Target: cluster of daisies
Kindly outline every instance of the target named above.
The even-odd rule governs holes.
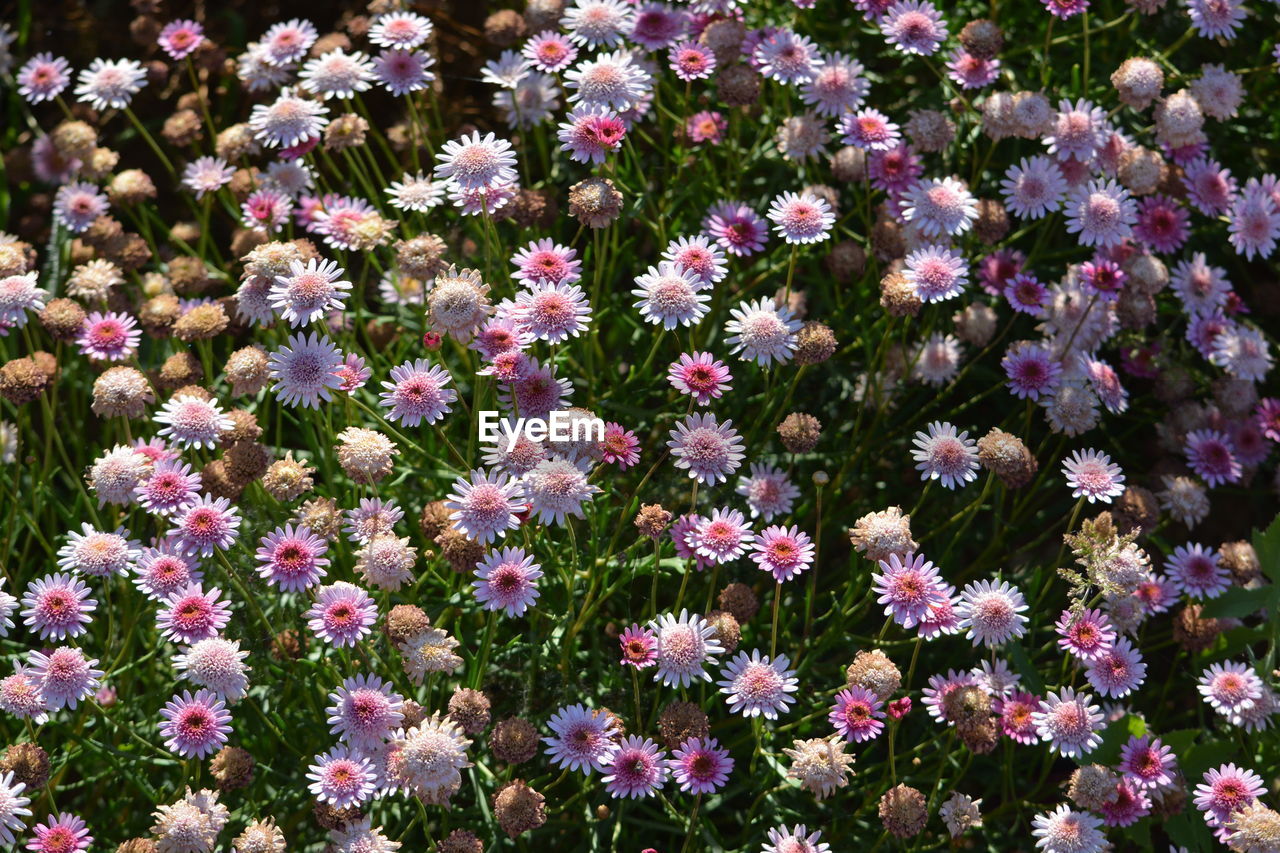
[[[1279,700],[1257,615],[1275,616],[1274,570],[1248,541],[1219,542],[1210,511],[1256,486],[1280,436],[1264,298],[1246,299],[1280,241],[1280,177],[1251,162],[1223,163],[1255,80],[1275,66],[1227,70],[1250,16],[1274,22],[1274,9],[1237,0],[1127,0],[1116,21],[1092,23],[1101,42],[1170,21],[1185,35],[1161,54],[1135,39],[1120,63],[1090,45],[1090,0],[1043,0],[1034,40],[925,0],[840,0],[840,51],[820,46],[814,0],[779,10],[733,1],[536,0],[489,16],[479,81],[494,90],[481,128],[453,126],[438,28],[423,13],[379,0],[331,34],[302,18],[273,24],[230,57],[195,19],[162,20],[147,2],[131,29],[155,60],[14,56],[19,34],[0,24],[0,68],[36,133],[15,163],[43,239],[0,233],[4,504],[14,503],[0,580],[0,637],[14,656],[0,689],[12,742],[0,759],[0,841],[43,853],[86,851],[118,821],[90,812],[64,753],[162,759],[186,791],[145,803],[154,823],[124,853],[211,853],[235,825],[234,853],[278,853],[323,839],[339,853],[424,849],[472,853],[536,832],[579,799],[556,786],[579,775],[597,819],[670,818],[688,850],[726,843],[700,809],[732,809],[762,853],[824,853],[874,827],[911,844],[937,815],[951,840],[983,827],[984,774],[951,768],[951,751],[1003,756],[999,838],[1030,836],[1044,853],[1097,853],[1133,842],[1125,827],[1197,813],[1167,834],[1179,844],[1210,837],[1236,851],[1280,851],[1280,814],[1267,804]],[[309,825],[222,803],[265,775],[306,789]],[[1052,34],[1082,26],[1084,86],[1048,86],[1075,37]],[[47,530],[58,509],[31,505],[67,478],[77,523]],[[875,815],[835,815],[827,798],[851,796],[855,763]],[[520,425],[560,414],[582,429],[569,441],[535,438]],[[1154,677],[1176,644],[1194,676],[1172,694]],[[122,129],[149,169],[123,169],[106,136]],[[503,420],[497,440],[477,440],[476,419],[492,404]],[[143,105],[181,93],[157,137]],[[1187,44],[1222,60],[1178,70],[1170,58]],[[1209,760],[1178,711],[1195,707],[1199,734],[1225,746]],[[1044,30],[1038,82],[1015,76]],[[955,551],[978,517],[995,541]],[[852,431],[824,426],[806,407],[854,418]],[[1024,790],[1013,765],[1040,761],[1039,783]],[[55,429],[70,412],[94,425],[74,436]],[[450,805],[468,815],[446,835]],[[937,87],[948,102],[915,109]],[[912,494],[909,514],[883,498]]]

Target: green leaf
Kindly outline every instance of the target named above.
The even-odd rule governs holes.
[[[1241,618],[1261,610],[1270,610],[1275,607],[1277,594],[1280,587],[1273,585],[1251,589],[1233,586],[1220,596],[1208,601],[1203,605],[1202,616],[1208,618]]]
[[[1254,548],[1257,553],[1263,573],[1271,580],[1272,584],[1280,585],[1280,514],[1278,514],[1265,531],[1255,531],[1252,540]]]
[[[1039,673],[1030,661],[1023,647],[1017,644],[1010,644],[1006,646],[1006,650],[1015,668],[1023,681],[1032,692],[1039,695],[1044,693],[1044,683]]]

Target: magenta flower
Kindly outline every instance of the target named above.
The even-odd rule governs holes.
[[[695,553],[713,564],[726,563],[735,560],[744,553],[753,540],[752,529],[740,511],[724,508],[715,508],[709,518],[704,518],[690,537],[690,542],[694,545]]]
[[[381,383],[386,390],[381,393],[380,405],[390,409],[386,418],[407,426],[419,426],[424,419],[428,424],[433,424],[451,411],[451,404],[457,400],[457,393],[451,388],[446,387],[452,380],[447,371],[422,359],[398,365],[390,371],[390,380]]]
[[[715,204],[709,211],[703,222],[703,229],[727,252],[735,256],[747,257],[763,250],[768,233],[768,227],[765,221],[749,207],[741,202],[728,201]]]
[[[1120,763],[1117,768],[1129,782],[1136,786],[1149,791],[1157,791],[1169,788],[1173,785],[1178,763],[1170,747],[1163,744],[1159,738],[1144,735],[1131,737],[1121,751]]]
[[[165,425],[156,434],[168,438],[180,446],[196,448],[214,448],[219,443],[222,433],[231,429],[234,423],[222,410],[216,400],[207,400],[193,394],[180,394],[167,401],[153,419],[157,423]]]
[[[135,492],[138,502],[143,508],[156,515],[167,516],[183,511],[198,501],[202,481],[201,474],[192,471],[190,465],[174,460],[161,460],[154,465],[149,476],[136,487]]]
[[[838,733],[853,742],[862,742],[877,737],[883,729],[884,725],[881,721],[885,716],[881,701],[873,691],[860,686],[854,686],[837,693],[835,702],[829,712],[828,719]]]
[[[257,573],[271,585],[279,587],[281,591],[302,591],[314,585],[327,574],[325,568],[330,562],[326,555],[329,543],[305,526],[288,524],[261,538],[255,558],[263,564],[257,567]]]
[[[1091,504],[1097,501],[1109,504],[1113,498],[1123,494],[1125,478],[1119,466],[1111,461],[1109,455],[1093,449],[1073,451],[1072,456],[1064,461],[1063,470],[1068,485],[1072,490],[1072,496],[1078,498],[1086,498]]]
[[[90,590],[82,581],[64,573],[56,573],[32,581],[22,597],[23,609],[21,613],[24,623],[39,635],[42,640],[75,637],[84,633],[98,602],[90,597]]]
[[[1211,487],[1221,484],[1238,482],[1244,470],[1236,457],[1230,439],[1222,432],[1212,429],[1198,429],[1187,433],[1184,452],[1190,468]]]
[[[714,399],[719,399],[725,391],[730,390],[732,378],[728,367],[708,352],[695,352],[691,354],[682,353],[678,361],[671,363],[668,372],[668,380],[676,390],[691,397],[700,405],[707,405]]]
[[[217,550],[225,550],[231,547],[238,538],[241,519],[237,511],[226,497],[215,498],[206,492],[200,499],[173,515],[174,526],[169,532],[176,546],[187,554],[197,554],[207,557]]]
[[[639,462],[640,455],[639,449],[639,441],[634,432],[614,422],[606,422],[604,429],[604,437],[600,445],[603,460],[607,463],[617,464],[619,469],[623,471]]]
[[[1262,779],[1255,772],[1232,764],[1221,765],[1206,772],[1203,777],[1204,781],[1196,786],[1194,802],[1197,808],[1204,813],[1206,822],[1211,826],[1218,826],[1227,822],[1233,812],[1252,802],[1267,790]]]
[[[43,52],[35,55],[22,66],[16,76],[19,94],[31,104],[36,104],[54,99],[64,91],[70,83],[70,67],[66,59],[47,52]]]
[[[698,615],[688,613],[687,608],[677,617],[671,613],[663,613],[649,625],[657,637],[657,667],[653,679],[669,686],[680,686],[687,687],[696,680],[710,681],[713,677],[703,668],[713,657],[724,653],[723,647],[715,637],[716,631],[705,619]]]
[[[771,658],[753,649],[750,655],[742,650],[721,669],[721,680],[716,682],[725,696],[730,711],[749,717],[761,717],[774,720],[780,713],[784,713],[795,700],[791,695],[798,689],[799,682],[793,670],[789,669],[790,661],[784,654]]]
[[[1119,637],[1113,643],[1111,649],[1101,653],[1090,662],[1086,669],[1086,679],[1103,697],[1122,698],[1129,695],[1143,683],[1147,668],[1140,653],[1133,647],[1127,637]]]
[[[32,828],[32,839],[27,842],[26,849],[40,853],[74,853],[88,849],[94,840],[90,834],[86,823],[79,817],[67,812],[60,812],[56,817],[49,816],[45,823],[37,824]]]
[[[377,618],[377,605],[364,589],[347,582],[340,581],[319,588],[314,605],[305,614],[308,619],[308,626],[320,639],[339,647],[352,646],[369,633]]]
[[[213,586],[206,593],[199,584],[192,583],[182,590],[174,593],[166,599],[164,608],[157,613],[157,625],[163,637],[173,642],[189,644],[218,635],[230,621],[230,611],[218,588]]]
[[[725,481],[730,473],[739,468],[744,457],[742,442],[731,421],[719,422],[712,414],[690,414],[677,424],[675,429],[671,430],[668,446],[676,460],[675,467],[687,470],[690,477],[702,483],[714,484]]]
[[[880,572],[872,575],[873,590],[878,596],[878,603],[885,605],[884,613],[904,628],[914,628],[928,613],[930,605],[938,602],[945,597],[941,589],[942,582],[934,565],[921,555],[910,553],[903,558],[891,553],[888,559],[878,561]]]
[[[809,536],[796,526],[787,527],[774,524],[755,535],[751,545],[752,549],[751,558],[761,570],[771,573],[777,583],[790,581],[810,567],[815,557],[815,549]]]
[[[1060,637],[1058,645],[1086,663],[1096,659],[1111,649],[1117,635],[1109,620],[1100,610],[1086,610],[1076,613],[1066,609],[1055,624],[1055,628]]]
[[[553,735],[541,739],[547,746],[546,754],[553,765],[569,770],[580,770],[588,776],[592,770],[603,770],[609,765],[612,755],[619,748],[617,743],[618,731],[612,717],[607,713],[576,704],[559,709],[547,723]]]
[[[695,794],[714,793],[726,784],[735,764],[727,749],[722,749],[716,739],[710,737],[698,738],[687,738],[672,754],[672,758],[667,760],[667,766],[678,787],[683,791]]]
[[[199,48],[203,39],[203,27],[195,21],[187,19],[180,19],[168,23],[160,32],[157,42],[162,49],[171,59],[180,60],[187,58]]]
[[[224,702],[214,693],[206,689],[202,689],[193,695],[189,690],[173,697],[160,711],[164,720],[159,727],[168,748],[173,752],[185,758],[202,758],[219,749],[226,743],[228,734],[231,730],[231,715],[225,708]]]
[[[1104,718],[1097,706],[1092,704],[1093,697],[1087,693],[1077,693],[1070,687],[1065,687],[1056,693],[1050,692],[1032,716],[1032,721],[1041,740],[1049,743],[1051,750],[1067,757],[1073,757],[1088,754],[1101,743],[1101,737],[1097,730]]]
[[[655,664],[657,657],[657,638],[653,631],[633,623],[619,635],[619,642],[622,653],[621,664],[625,666],[631,666],[638,670],[646,668]]]
[[[103,313],[95,311],[88,314],[76,340],[82,354],[95,361],[124,361],[135,355],[141,339],[141,332],[134,317],[127,314],[116,312]]]
[[[79,648],[62,646],[45,653],[36,650],[30,653],[30,668],[27,672],[36,682],[45,705],[52,710],[67,707],[74,710],[79,702],[97,689],[104,672],[93,667],[99,662],[95,659],[88,659]]]
[[[668,777],[668,768],[665,753],[653,740],[632,735],[624,738],[603,762],[603,777],[606,791],[613,797],[639,799],[652,795],[664,785]]]
[[[475,572],[477,580],[472,583],[476,598],[486,610],[501,610],[511,617],[523,615],[529,607],[533,606],[539,596],[536,580],[544,575],[539,565],[522,548],[505,548],[490,552],[477,566]]]
[[[476,469],[466,478],[459,477],[455,482],[454,491],[449,494],[445,505],[451,512],[450,516],[455,527],[483,545],[506,536],[507,531],[519,527],[520,522],[516,515],[524,509],[525,489],[521,482],[502,472]]]
[[[320,802],[327,803],[336,809],[358,806],[370,799],[375,794],[377,778],[374,768],[367,757],[340,745],[321,755],[315,756],[315,761],[308,769],[307,778],[313,781],[308,788]]]
[[[403,698],[393,691],[391,684],[384,683],[377,675],[360,675],[343,680],[342,686],[328,696],[333,704],[326,708],[331,733],[358,749],[374,751],[399,728],[403,720]]]

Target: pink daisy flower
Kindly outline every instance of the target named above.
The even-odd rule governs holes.
[[[812,79],[822,61],[816,46],[809,38],[788,30],[772,30],[763,37],[750,54],[759,72],[767,78],[786,84],[804,83]]]
[[[855,686],[838,692],[835,701],[828,715],[828,720],[838,732],[848,740],[854,742],[862,742],[877,737],[883,729],[884,725],[881,721],[885,716],[881,701],[873,691],[860,686]]]
[[[352,646],[369,633],[377,617],[377,605],[364,590],[350,583],[340,581],[333,584],[320,587],[314,604],[306,613],[309,628],[320,638],[339,647]]]
[[[417,13],[402,11],[395,11],[378,15],[373,21],[368,33],[369,41],[376,45],[392,48],[412,48],[420,46],[430,38],[434,28],[431,20]]]
[[[435,61],[431,55],[421,51],[400,49],[386,49],[372,59],[372,70],[374,79],[383,86],[393,95],[402,96],[425,89],[435,78],[435,74],[429,70]],[[435,188],[428,190],[425,183],[418,186],[428,193],[432,208],[440,201]]]
[[[1006,697],[997,698],[993,704],[993,709],[999,717],[1002,733],[1016,742],[1025,745],[1037,742],[1038,738],[1032,716],[1040,706],[1040,700],[1035,695],[1021,691],[1015,691]]]
[[[727,749],[722,749],[715,738],[707,737],[699,738],[693,737],[683,742],[672,754],[672,758],[667,760],[667,766],[678,787],[686,793],[701,794],[713,794],[726,784],[735,764]]]
[[[634,432],[625,428],[614,422],[606,422],[604,429],[604,437],[600,444],[600,449],[603,460],[607,463],[618,465],[619,470],[624,471],[638,462],[640,457],[639,449],[639,441]]]
[[[52,639],[57,640],[78,636],[84,633],[98,602],[90,597],[90,590],[82,581],[64,573],[56,573],[31,581],[21,600],[23,607],[21,613],[24,623],[44,640]]]
[[[176,643],[189,644],[218,635],[228,624],[231,614],[226,601],[222,599],[220,590],[213,586],[206,593],[199,584],[194,583],[168,597],[163,607],[157,614],[157,625],[163,638]]]
[[[524,510],[525,490],[520,481],[497,471],[485,472],[479,468],[470,472],[469,478],[459,477],[455,482],[454,491],[447,496],[446,506],[450,511],[454,526],[482,545],[506,536],[506,531],[519,527],[518,513]]]
[[[879,20],[879,27],[887,42],[903,53],[928,56],[934,54],[947,36],[947,28],[941,14],[929,0],[901,0],[890,5]]]
[[[546,73],[557,73],[569,67],[578,56],[578,49],[570,39],[552,30],[545,30],[529,38],[522,50],[522,54],[536,70]]]
[[[476,598],[486,610],[503,610],[509,617],[521,616],[534,604],[539,596],[536,580],[544,575],[539,565],[522,548],[506,548],[490,552],[475,568],[477,580],[473,582]]]
[[[721,669],[721,681],[716,682],[722,694],[726,695],[729,711],[749,717],[762,717],[766,719],[776,719],[779,713],[785,713],[795,700],[791,695],[798,689],[798,680],[789,666],[789,659],[784,655],[778,655],[771,660],[769,656],[762,656],[758,650],[752,650],[751,654],[741,651]]]
[[[627,131],[626,123],[612,110],[604,106],[583,104],[576,107],[566,115],[566,121],[560,123],[557,136],[561,143],[560,150],[568,153],[571,161],[598,164],[604,163],[610,153],[616,152],[621,146]]]
[[[581,278],[581,261],[577,259],[577,250],[558,244],[550,238],[544,238],[530,243],[512,256],[511,263],[518,269],[512,274],[512,278],[526,285],[541,284],[576,284]]]
[[[912,224],[926,237],[956,236],[968,231],[977,217],[977,201],[964,183],[954,177],[939,179],[925,179],[917,182],[904,196],[903,216],[907,222]]]
[[[1069,100],[1063,99],[1059,103],[1058,111],[1053,121],[1052,131],[1043,138],[1049,152],[1055,155],[1059,161],[1074,160],[1078,162],[1087,162],[1104,142],[1104,132],[1106,125],[1106,112],[1086,99],[1080,99],[1073,105]]]
[[[771,201],[767,216],[774,224],[774,231],[789,244],[806,244],[820,242],[828,239],[836,217],[827,201],[807,192],[799,194],[787,191]]]
[[[343,530],[355,542],[366,543],[376,536],[393,532],[395,524],[404,518],[404,512],[397,504],[376,499],[361,499],[359,506],[344,513],[347,523]]]
[[[668,53],[669,65],[679,79],[686,82],[710,77],[716,66],[715,53],[705,46],[692,41],[686,41],[671,47]]]
[[[536,339],[555,344],[580,335],[591,322],[591,309],[585,294],[579,286],[573,284],[550,282],[536,282],[528,285],[517,293],[511,315],[515,321],[518,329],[531,335]]]
[[[741,360],[753,361],[762,366],[768,366],[773,362],[783,363],[791,360],[796,344],[796,333],[802,325],[795,317],[791,309],[772,298],[761,298],[754,303],[746,299],[737,307],[730,310],[730,319],[725,325],[725,342],[731,346],[731,352],[738,354]]]
[[[171,540],[164,540],[155,548],[144,549],[135,570],[134,584],[152,600],[163,601],[192,584],[200,584],[204,578],[196,557],[183,554]]]
[[[790,481],[785,472],[775,466],[759,463],[751,463],[749,476],[740,477],[735,491],[746,499],[752,518],[763,517],[766,522],[778,515],[784,515],[790,512],[795,498],[799,495],[799,489]]]
[[[390,381],[381,382],[385,389],[380,396],[380,405],[390,409],[386,418],[407,426],[419,426],[424,419],[428,424],[433,424],[451,411],[450,403],[457,401],[457,394],[453,389],[446,387],[451,381],[449,374],[442,368],[423,359],[418,359],[395,367],[390,372]]]
[[[276,100],[271,103],[255,105],[250,113],[249,124],[256,140],[269,148],[291,148],[317,140],[328,123],[328,109],[321,102],[299,96],[290,86],[279,90]]]
[[[168,748],[176,754],[185,758],[203,758],[221,748],[227,741],[227,736],[231,729],[231,716],[225,707],[225,703],[214,693],[206,689],[201,689],[193,695],[189,690],[174,696],[160,712],[164,720],[159,727]]]
[[[46,706],[52,710],[63,708],[76,709],[79,701],[94,693],[98,687],[104,672],[94,668],[98,660],[88,659],[80,649],[66,646],[61,646],[46,653],[31,651],[29,675],[36,681]]]
[[[913,459],[917,462],[915,468],[921,472],[921,481],[939,480],[944,488],[953,489],[976,479],[978,460],[975,441],[968,438],[968,431],[957,433],[954,425],[934,421],[929,425],[928,432],[917,432],[912,441],[916,448],[912,452]]]
[[[956,48],[951,51],[947,63],[948,77],[964,89],[979,89],[994,83],[999,76],[1001,64],[999,58],[985,58],[974,56],[962,48]]]
[[[756,253],[764,248],[768,232],[767,222],[744,203],[730,201],[716,204],[708,212],[702,223],[704,230],[727,252],[733,255],[746,257]]]
[[[766,528],[753,538],[751,558],[761,570],[770,572],[778,583],[791,580],[808,569],[814,560],[815,550],[809,536],[793,525],[789,528],[779,525],[775,525]]]
[[[713,484],[725,481],[731,473],[740,467],[744,457],[742,440],[730,421],[719,422],[713,414],[688,414],[671,432],[668,445],[675,460],[675,467],[688,471],[690,477],[702,483]]]
[[[700,111],[688,117],[685,123],[685,135],[694,143],[708,142],[713,145],[718,145],[722,140],[722,136],[727,126],[722,114],[716,111]]]
[[[841,118],[839,128],[842,135],[842,144],[849,145],[869,151],[888,151],[894,149],[899,145],[900,129],[898,125],[890,121],[886,115],[874,109],[865,108],[855,112],[847,113]]]
[[[1041,703],[1040,709],[1031,716],[1040,739],[1049,743],[1052,751],[1067,757],[1073,757],[1090,753],[1102,742],[1097,730],[1104,718],[1097,706],[1092,704],[1093,697],[1087,693],[1077,693],[1068,686],[1055,693],[1051,691]]]
[[[921,555],[910,553],[904,559],[895,554],[890,554],[888,560],[877,561],[881,572],[872,574],[873,592],[878,595],[878,603],[885,605],[884,613],[904,628],[914,628],[928,613],[930,605],[938,602],[944,597],[941,590],[941,580],[935,566]]]
[[[1221,431],[1210,429],[1199,429],[1187,433],[1185,441],[1184,454],[1191,469],[1211,487],[1221,484],[1236,483],[1243,474],[1242,466],[1236,457],[1230,439]]]
[[[241,205],[241,224],[246,228],[271,234],[286,224],[294,206],[293,200],[283,191],[270,187],[252,192]]]
[[[552,735],[542,739],[547,746],[546,754],[554,766],[570,770],[580,770],[588,776],[593,769],[602,771],[609,766],[609,760],[618,748],[617,740],[619,733],[613,718],[607,713],[576,704],[562,708],[552,715],[548,722]]]
[[[76,340],[82,354],[95,361],[127,361],[136,354],[141,338],[141,332],[133,316],[119,312],[94,312],[88,314]]]
[[[611,796],[638,799],[652,795],[664,785],[668,776],[667,760],[664,752],[650,739],[631,735],[621,740],[615,749],[602,761],[604,774],[601,779],[605,784],[605,789]]]
[[[981,643],[989,647],[996,647],[1025,634],[1028,619],[1023,613],[1028,606],[1020,590],[1004,581],[997,583],[983,581],[967,584],[961,592],[961,603],[959,607],[960,627],[966,629],[975,646]]]
[[[724,279],[728,273],[728,267],[723,253],[719,247],[711,244],[710,239],[702,234],[692,237],[682,237],[670,242],[662,255],[663,259],[669,261],[695,273],[704,287],[709,288]]]
[[[450,179],[462,190],[488,189],[503,184],[514,183],[518,178],[515,168],[516,158],[509,142],[498,138],[492,132],[483,137],[477,131],[446,143],[439,152],[434,172],[440,178]]]
[[[66,59],[57,57],[48,52],[41,52],[29,59],[19,70],[16,77],[19,94],[31,104],[36,104],[52,100],[62,93],[70,83],[70,67]]]
[[[689,21],[689,15],[666,4],[657,2],[651,2],[636,8],[634,21],[630,35],[631,40],[650,50],[657,50],[670,45],[685,34]]]
[[[40,725],[47,721],[49,709],[40,689],[37,679],[21,664],[15,664],[14,673],[0,680],[0,709],[21,720],[31,720],[35,725]],[[0,840],[5,833],[0,831]],[[0,829],[4,827],[0,822]]]
[[[1170,580],[1179,591],[1196,600],[1217,597],[1231,587],[1231,576],[1227,569],[1219,564],[1218,554],[1214,549],[1205,547],[1197,543],[1189,543],[1176,548],[1164,566]]]
[[[305,265],[297,260],[291,261],[289,275],[277,276],[269,294],[269,302],[293,328],[321,320],[330,312],[342,310],[347,293],[353,286],[351,282],[341,279],[345,271],[334,262],[310,258]]]
[[[682,610],[679,618],[669,612],[663,614],[649,624],[657,639],[657,667],[653,679],[666,685],[687,687],[696,680],[711,681],[712,677],[703,667],[715,656],[723,653],[724,649],[715,636],[716,630],[700,616],[689,614],[687,610]]]
[[[1097,609],[1073,613],[1069,610],[1064,610],[1059,620],[1055,624],[1055,628],[1060,637],[1058,645],[1086,663],[1093,661],[1111,649],[1116,639],[1116,632],[1105,615]]]
[[[656,663],[657,655],[657,641],[656,634],[651,630],[634,623],[619,635],[619,642],[622,654],[620,663],[625,666],[631,666],[639,670],[652,666]]]
[[[1103,822],[1088,812],[1072,810],[1068,804],[1061,804],[1054,811],[1038,814],[1032,820],[1032,835],[1037,838],[1036,846],[1046,853],[1101,853],[1106,844],[1105,836],[1099,829]]]
[[[1159,738],[1144,735],[1132,736],[1122,749],[1118,769],[1131,784],[1149,791],[1157,791],[1169,788],[1173,785],[1177,768],[1177,761],[1170,747],[1163,744]]]
[[[690,538],[690,542],[694,545],[695,553],[712,564],[725,563],[735,560],[743,554],[752,541],[753,537],[750,525],[746,523],[742,512],[723,508],[714,509],[711,516],[702,520]]]
[[[394,692],[391,685],[382,681],[377,675],[361,675],[344,679],[342,686],[328,695],[332,704],[326,708],[331,732],[356,749],[375,750],[399,728],[403,720],[403,698]]]
[[[216,400],[207,400],[193,394],[180,394],[167,401],[153,419],[157,423],[164,425],[156,434],[165,437],[183,447],[212,449],[218,445],[223,432],[230,430],[233,426],[232,420],[225,414]]]
[[[139,542],[128,538],[130,534],[123,526],[112,532],[98,531],[89,524],[83,523],[82,532],[68,531],[68,542],[59,549],[57,565],[64,570],[77,571],[92,577],[109,577],[114,574],[127,575],[135,566],[136,561],[140,555]]]
[[[317,40],[318,34],[315,27],[310,21],[295,18],[288,21],[275,24],[267,30],[260,41],[266,51],[265,60],[274,65],[286,65],[300,60]]]
[[[1129,695],[1143,683],[1147,668],[1140,653],[1134,648],[1127,637],[1119,637],[1112,643],[1112,648],[1100,654],[1089,663],[1086,669],[1086,678],[1093,687],[1104,696],[1114,698],[1122,698]]]
[[[1204,813],[1206,822],[1212,827],[1226,823],[1233,812],[1252,802],[1266,791],[1263,781],[1256,773],[1231,763],[1208,770],[1203,777],[1204,781],[1196,786],[1194,802],[1197,808]]]
[[[1066,228],[1069,233],[1078,234],[1080,245],[1107,248],[1118,245],[1131,236],[1132,226],[1136,220],[1136,207],[1127,190],[1114,181],[1093,180],[1083,187],[1076,189],[1069,199],[1066,208]]]
[[[171,59],[182,60],[194,53],[199,47],[203,39],[203,27],[197,22],[187,19],[180,19],[168,23],[160,32],[157,42],[162,49]]]
[[[1133,227],[1134,238],[1156,252],[1169,253],[1175,252],[1186,242],[1188,235],[1187,225],[1189,217],[1186,209],[1167,196],[1158,194],[1142,199],[1138,204],[1137,217]]]
[[[226,497],[215,498],[207,493],[173,516],[174,526],[169,532],[178,548],[189,554],[199,554],[206,557],[212,554],[215,549],[226,550],[232,546],[238,537],[241,518]]]
[[[681,353],[680,358],[668,367],[668,380],[676,390],[691,397],[700,405],[708,405],[712,400],[720,398],[724,392],[730,390],[732,377],[729,368],[708,352]],[[1277,435],[1280,435],[1280,426],[1277,426]]]
[[[62,811],[55,816],[48,816],[45,823],[36,824],[32,829],[32,838],[26,843],[26,849],[40,853],[74,853],[88,849],[94,840],[85,822],[76,815]]]
[[[1060,167],[1050,158],[1038,155],[1029,159],[1024,157],[1015,166],[1010,166],[1001,182],[1002,193],[1008,210],[1023,219],[1039,219],[1058,209],[1066,192],[1067,186]]]
[[[145,510],[157,515],[166,516],[182,511],[197,502],[202,483],[201,474],[192,471],[190,465],[174,460],[161,460],[154,465],[149,476],[134,489],[138,502]]]
[[[839,52],[822,55],[822,63],[811,79],[801,85],[801,96],[805,103],[821,116],[838,117],[858,109],[864,101],[870,87],[868,81],[862,76],[865,68],[858,62]]]
[[[657,266],[650,266],[647,272],[636,277],[634,281],[637,287],[630,292],[639,299],[633,305],[647,322],[659,325],[668,330],[681,326],[695,326],[709,311],[710,293],[702,292],[705,288],[696,272],[669,261],[660,261]]]
[[[86,69],[81,70],[77,77],[77,85],[74,91],[79,102],[89,104],[98,111],[128,108],[133,96],[147,84],[146,72],[141,63],[131,59],[111,60],[95,58]]]
[[[346,380],[338,373],[346,366],[342,354],[329,339],[312,332],[309,337],[299,334],[291,335],[286,346],[272,352],[269,357],[269,371],[275,382],[273,388],[282,403],[291,406],[300,406],[318,409],[321,401],[332,400],[332,390],[342,387]]]
[[[1034,275],[1020,272],[1009,281],[1004,291],[1004,296],[1015,311],[1037,317],[1045,316],[1045,309],[1050,300],[1049,290]]]
[[[1200,212],[1207,216],[1217,216],[1226,212],[1231,208],[1239,186],[1229,170],[1224,168],[1216,161],[1205,158],[1200,158],[1186,166],[1182,180],[1190,201]]]
[[[1064,461],[1062,469],[1068,485],[1072,490],[1072,496],[1078,498],[1086,498],[1090,504],[1098,501],[1109,504],[1113,498],[1123,494],[1125,478],[1119,466],[1111,461],[1108,455],[1093,449],[1073,451],[1072,456]]]
[[[326,555],[328,544],[325,539],[315,534],[306,526],[286,524],[283,528],[278,528],[260,540],[260,546],[256,553],[257,560],[263,564],[257,567],[258,575],[283,591],[302,591],[314,585],[327,574],[325,568],[330,562]]]
[[[1192,25],[1201,36],[1207,38],[1221,38],[1229,41],[1234,39],[1236,32],[1247,15],[1247,11],[1239,0],[1186,0],[1187,12],[1191,20]]]
[[[377,787],[377,775],[368,758],[343,746],[336,746],[326,753],[316,756],[315,761],[308,769],[307,778],[313,781],[308,788],[318,801],[329,804],[336,809],[342,809],[363,804],[373,796]]]
[[[895,196],[900,195],[916,183],[923,173],[923,164],[908,144],[899,142],[896,146],[886,150],[871,151],[867,156],[866,168],[872,186]]]
[[[1252,708],[1264,696],[1265,685],[1253,669],[1247,664],[1228,661],[1224,663],[1213,663],[1203,672],[1198,681],[1197,690],[1214,711],[1231,719]]]

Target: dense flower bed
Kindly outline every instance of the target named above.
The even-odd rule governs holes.
[[[99,57],[42,25],[27,3],[0,30],[6,230],[0,233],[0,650],[0,843],[45,853],[266,851],[733,850],[773,853],[896,849],[1280,851],[1277,649],[1280,636],[1280,522],[1274,525],[1280,414],[1270,348],[1280,296],[1273,260],[1280,231],[1277,4],[1263,0],[1074,0],[938,4],[925,0],[530,1],[524,8],[486,9],[482,33],[444,3],[392,3],[263,21],[241,7],[192,15],[133,0],[127,39]]]

